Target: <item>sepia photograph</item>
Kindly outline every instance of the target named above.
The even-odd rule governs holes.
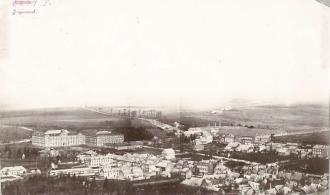
[[[329,155],[330,133],[329,123],[330,79],[330,0],[141,0],[137,1],[131,0],[0,0],[0,195],[298,195],[302,194],[329,195]]]

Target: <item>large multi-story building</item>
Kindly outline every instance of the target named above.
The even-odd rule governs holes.
[[[327,145],[316,145],[312,148],[312,152],[313,156],[323,158],[325,158],[329,157],[329,146]]]
[[[68,130],[63,129],[61,130],[49,130],[43,133],[39,132],[33,134],[32,139],[32,144],[35,145],[45,147],[61,147],[78,145],[85,144],[85,135],[84,135],[80,133],[73,133],[68,131]]]
[[[228,134],[223,137],[223,142],[226,143],[231,143],[235,141],[235,136],[232,134]]]
[[[201,160],[203,161],[199,161],[197,165],[198,171],[200,175],[204,175],[213,173],[214,168],[212,167],[214,167],[213,163],[215,163],[210,160]]]
[[[4,176],[8,176],[17,175],[17,176],[25,174],[28,171],[22,166],[15,166],[13,167],[5,167],[0,170],[0,175]]]
[[[32,144],[37,146],[44,147],[45,147],[45,134],[43,132],[35,131],[34,132],[32,136]]]
[[[109,131],[100,131],[91,135],[85,135],[81,133],[74,133],[67,130],[61,129],[63,130],[49,130],[45,132],[35,132],[32,136],[32,144],[37,146],[44,147],[62,147],[69,146],[80,145],[84,144],[92,146],[98,146],[102,147],[106,144],[110,144],[123,143],[124,141],[124,135],[117,133],[113,133]]]
[[[119,177],[120,169],[119,167],[108,167],[101,170],[101,176],[103,172],[103,176],[104,178],[113,179],[117,179]]]
[[[64,169],[60,169],[50,170],[49,173],[50,176],[69,175],[84,176],[93,176],[97,175],[100,171],[100,169],[99,168],[87,167],[81,167],[79,168],[74,168]]]
[[[92,135],[88,134],[89,135],[84,135],[86,136],[85,141],[86,141],[86,145],[92,146],[96,146],[97,144],[97,140],[95,134]]]
[[[123,143],[124,141],[124,134],[114,133],[110,131],[99,131],[96,133],[86,135],[86,145],[93,146],[97,146],[102,147],[106,145],[107,144],[112,144]]]
[[[124,135],[122,134],[117,133],[113,133],[109,131],[100,131],[96,133],[96,145],[99,146],[104,146],[106,144],[123,143],[124,141]]]
[[[271,134],[267,134],[259,135],[257,134],[255,137],[255,142],[264,143],[272,141],[271,140]]]
[[[135,113],[137,113],[136,115],[141,118],[155,118],[160,119],[162,115],[162,112],[161,111],[153,110],[139,110]]]
[[[239,142],[246,144],[246,143],[250,143],[254,142],[254,137],[252,136],[239,136],[235,137],[236,141]]]
[[[118,150],[133,150],[138,148],[142,148],[143,146],[143,142],[141,141],[130,141],[130,142],[114,143],[107,143],[104,145],[108,148],[110,148]]]
[[[116,164],[113,158],[115,158],[111,155],[99,155],[95,156],[91,156],[89,160],[88,162],[87,160],[87,165],[91,167],[112,166],[110,165],[114,166]]]

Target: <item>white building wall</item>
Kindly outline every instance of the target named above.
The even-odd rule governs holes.
[[[112,135],[110,134],[106,134],[104,135],[97,135],[97,140],[96,138],[97,142],[96,140],[97,144],[97,146],[104,146],[104,144],[109,143],[120,143],[124,142],[124,136],[121,134]]]
[[[56,135],[46,135],[44,138],[44,146],[47,147],[56,147],[71,146],[85,144],[85,136],[81,134],[67,135],[69,134],[60,134]]]
[[[108,156],[109,155],[105,156],[97,156],[91,157],[90,162],[90,166],[93,167],[107,167],[111,165],[114,165],[115,163],[115,161],[114,161],[112,156]]]

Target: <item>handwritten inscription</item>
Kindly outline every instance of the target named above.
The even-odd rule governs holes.
[[[13,15],[20,14],[18,15],[25,14],[35,14],[40,6],[47,6],[51,5],[51,4],[50,0],[13,0],[12,2],[13,10],[12,8],[12,13]]]
[[[31,5],[35,6],[37,2],[36,0],[35,1],[27,0],[14,0],[13,2],[13,6],[22,5]]]
[[[13,15],[18,14],[32,14],[36,12],[35,9],[31,10],[19,10],[13,9]]]

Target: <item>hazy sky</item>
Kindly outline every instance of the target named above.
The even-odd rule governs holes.
[[[235,0],[165,0],[124,0],[120,1],[100,0],[96,1],[90,0],[52,0],[50,6],[38,7],[36,14],[12,15],[10,6],[7,20],[3,14],[0,22],[8,29],[5,33],[0,30],[0,35],[7,38],[0,43],[8,43],[8,55],[0,55],[0,104],[16,104],[23,107],[36,107],[90,105],[124,105],[128,103],[138,105],[174,105],[207,106],[224,102],[232,98],[248,98],[260,100],[274,100],[283,103],[327,101],[329,97],[329,8],[312,0]]]

